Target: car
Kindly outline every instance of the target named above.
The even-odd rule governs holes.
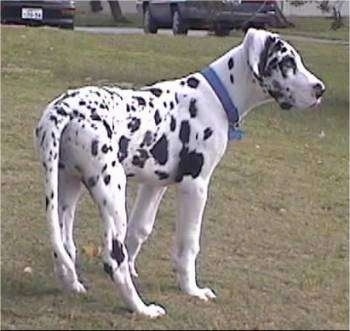
[[[249,27],[264,28],[268,26],[277,26],[281,27],[284,24],[282,14],[278,7],[276,1],[267,0],[263,1],[241,0],[211,1],[163,0],[150,0],[146,1],[138,0],[136,4],[138,13],[143,17],[143,28],[146,33],[157,33],[159,28],[171,28],[174,34],[186,34],[189,29],[206,29],[214,31],[216,35],[223,36],[228,35],[232,29],[241,29],[246,31]]]
[[[55,0],[33,1],[24,1],[11,0],[7,1],[1,1],[1,24],[20,24],[34,26],[44,25],[53,26],[64,28],[73,29],[74,27],[75,5],[74,1],[68,0],[61,1]]]

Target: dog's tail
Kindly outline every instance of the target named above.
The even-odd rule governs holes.
[[[58,98],[47,106],[35,130],[36,146],[44,170],[45,178],[45,187],[46,213],[51,242],[54,250],[53,255],[69,270],[74,270],[74,263],[64,246],[61,230],[58,207],[58,193],[59,189],[58,184],[60,139],[64,129],[70,121],[70,117],[69,110],[66,110],[64,104],[60,103]]]

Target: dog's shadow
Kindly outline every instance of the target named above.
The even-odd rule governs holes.
[[[48,282],[45,278],[40,275],[30,275],[23,273],[9,272],[11,271],[2,269],[1,272],[1,292],[3,298],[26,297],[30,297],[55,296],[61,292],[59,288]]]
[[[86,305],[86,309],[92,309],[94,312],[100,309],[102,313],[111,308],[108,304],[101,306],[101,298],[94,298],[94,297],[89,290],[88,294],[80,295],[66,292],[57,285],[53,276],[51,281],[47,279],[47,275],[41,274],[29,274],[15,272],[14,270],[7,270],[1,269],[1,300],[4,306],[11,302],[10,306],[14,309],[13,304],[16,306],[16,302],[25,302],[29,303],[33,300],[42,300],[43,304],[56,307],[66,307],[68,297],[71,305],[84,303]],[[126,314],[126,316],[133,317],[133,313],[121,303],[113,305],[113,312],[119,314]]]

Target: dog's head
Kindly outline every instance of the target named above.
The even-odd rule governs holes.
[[[314,75],[305,67],[299,54],[290,44],[283,40],[277,35],[264,30],[249,29],[245,37],[244,42],[249,66],[262,88],[266,90],[278,103],[282,109],[289,109],[293,107],[300,109],[311,107],[317,105],[321,102],[321,97],[325,90],[325,86],[323,82]]]

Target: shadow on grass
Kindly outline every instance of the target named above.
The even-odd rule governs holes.
[[[50,286],[45,279],[39,276],[27,275],[17,275],[8,271],[2,270],[1,275],[1,285],[2,297],[6,298],[20,296],[30,297],[31,296],[39,296],[37,297],[57,295],[62,292],[59,288]]]

